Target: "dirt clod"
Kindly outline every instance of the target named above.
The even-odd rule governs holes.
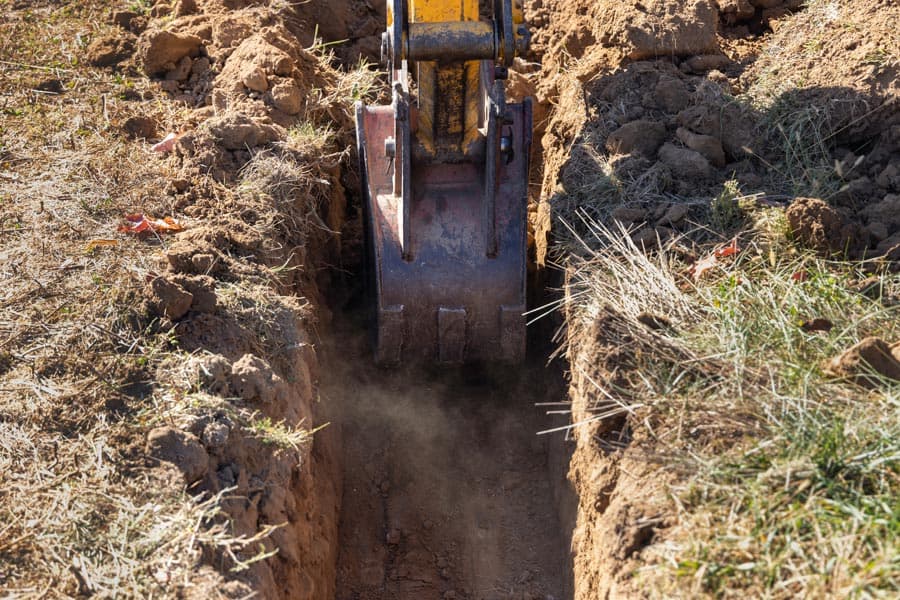
[[[280,376],[274,372],[268,362],[257,356],[246,354],[232,365],[231,385],[234,391],[244,400],[253,402],[270,403],[274,401],[279,394],[283,393],[284,382]]]
[[[209,458],[201,442],[193,434],[167,426],[152,429],[147,436],[146,452],[149,457],[174,464],[182,473],[188,484],[196,482],[206,474],[209,468]]]
[[[681,142],[685,144],[688,148],[697,152],[704,156],[710,163],[717,167],[723,167],[726,162],[725,155],[721,140],[715,137],[707,135],[696,134],[684,128],[679,127],[676,132],[676,135]]]
[[[193,295],[172,279],[160,276],[152,279],[149,284],[147,291],[151,308],[156,314],[174,320],[180,319],[188,312],[194,299]]]
[[[294,80],[289,79],[273,86],[271,91],[275,107],[289,115],[294,115],[301,111],[303,98],[301,89]]]
[[[828,365],[828,371],[836,376],[848,379],[860,385],[867,387],[876,387],[882,385],[885,379],[900,381],[900,343],[890,344],[881,338],[873,337],[867,337],[838,356],[832,359]]]
[[[257,122],[250,117],[243,114],[232,113],[210,118],[204,125],[204,129],[209,132],[215,142],[228,150],[237,150],[254,147],[272,142],[282,136],[275,126]]]
[[[192,300],[190,306],[190,310],[202,313],[212,313],[216,311],[217,305],[217,298],[215,290],[215,280],[211,277],[204,275],[197,275],[193,276],[181,274],[171,275],[171,281],[180,286],[192,296]]]
[[[134,53],[136,37],[126,34],[117,34],[97,38],[85,49],[85,58],[89,64],[100,67],[107,67],[117,65],[130,57]]]
[[[160,75],[172,70],[185,56],[197,56],[202,42],[201,38],[194,35],[182,33],[174,33],[169,31],[153,29],[143,33],[137,42],[137,58],[144,71],[149,75]]]
[[[614,153],[626,154],[636,151],[648,157],[653,156],[662,143],[666,135],[666,130],[664,125],[658,122],[646,120],[638,120],[627,123],[609,135],[606,144],[607,149]]]
[[[131,116],[123,123],[122,128],[129,137],[139,139],[152,139],[158,137],[157,123],[153,118],[145,116]]]
[[[857,243],[858,227],[848,221],[836,210],[820,199],[812,198],[796,198],[786,211],[786,216],[791,234],[800,244],[824,254],[831,254],[839,252],[845,252],[854,248]]]
[[[670,3],[663,0],[646,0],[641,3],[598,3],[599,26],[607,34],[602,40],[605,44],[627,49],[628,57],[635,60],[664,56],[682,56],[714,51],[719,47],[716,37],[718,15],[715,5],[711,0],[686,0],[679,11],[672,11]]]
[[[268,91],[268,84],[265,71],[260,66],[250,65],[244,72],[241,78],[243,84],[249,89],[254,91],[263,92]]]
[[[659,155],[660,160],[681,178],[706,180],[711,177],[713,171],[709,161],[702,154],[688,148],[680,148],[670,143],[666,143],[660,148]]]

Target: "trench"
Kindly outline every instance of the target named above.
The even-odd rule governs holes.
[[[339,526],[335,597],[339,600],[436,599],[564,599],[572,597],[572,569],[568,552],[576,502],[566,480],[569,452],[563,437],[536,434],[552,425],[539,403],[565,400],[566,386],[560,364],[546,364],[551,331],[547,325],[530,330],[528,360],[514,367],[479,363],[454,369],[408,366],[390,370],[375,367],[366,328],[365,297],[352,274],[336,285],[331,301],[334,314],[332,331],[322,348],[322,401],[332,426],[339,432],[343,490]]]

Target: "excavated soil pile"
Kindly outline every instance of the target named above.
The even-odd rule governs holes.
[[[826,255],[859,258],[880,257],[880,264],[896,270],[900,239],[896,216],[900,161],[900,94],[896,3],[877,0],[807,3],[777,0],[576,2],[526,1],[526,18],[538,27],[532,49],[541,69],[521,65],[520,85],[535,94],[549,117],[544,123],[541,197],[535,223],[539,260],[556,250],[559,261],[593,243],[585,221],[625,227],[640,249],[677,239],[680,246],[708,239],[710,221],[726,236],[740,226],[741,201],[786,207],[786,220],[795,240]],[[663,545],[675,511],[665,493],[667,478],[649,456],[665,455],[642,426],[622,417],[574,429],[577,447],[569,473],[581,502],[573,541],[575,598],[632,597],[643,595],[635,570],[651,562],[655,544]],[[586,322],[569,322],[568,352],[572,376],[573,422],[588,420],[609,401],[598,388],[618,390],[627,397],[630,352],[651,357],[659,348],[640,346],[647,335],[623,330],[615,312],[596,315]],[[547,249],[551,227],[558,247]]]
[[[833,206],[841,223],[827,245],[811,239],[812,246],[857,257],[889,254],[897,244],[897,225],[889,214],[897,199],[898,138],[897,65],[887,58],[897,39],[891,25],[899,8],[887,2],[857,2],[851,7],[798,11],[798,2],[722,2],[695,0],[675,9],[665,2],[621,3],[528,3],[532,22],[547,25],[537,33],[535,46],[544,68],[531,79],[539,99],[556,105],[543,142],[545,158],[542,200],[578,228],[576,208],[606,215],[618,208],[614,218],[632,229],[635,240],[648,245],[686,231],[703,208],[690,200],[716,196],[730,180],[741,193],[785,202],[798,193],[817,196]],[[809,241],[807,216],[798,216],[797,238]],[[837,28],[842,13],[866,28]],[[785,185],[787,171],[800,171],[800,178]],[[815,34],[815,39],[796,35],[797,29]],[[550,225],[543,210],[542,229]]]
[[[311,47],[323,36],[345,40],[353,30],[355,43],[340,47],[346,61],[372,52],[379,14],[362,3],[302,3],[294,7],[273,8],[263,3],[182,0],[173,4],[157,2],[148,16],[121,11],[112,18],[123,31],[95,42],[86,50],[89,62],[109,66],[127,59],[127,50],[134,49],[134,65],[157,82],[159,91],[187,110],[167,124],[175,130],[158,147],[172,170],[163,212],[187,215],[191,226],[163,251],[164,259],[146,285],[147,307],[157,331],[165,332],[183,353],[160,364],[156,377],[163,389],[192,398],[171,424],[150,431],[146,445],[147,456],[176,466],[193,493],[219,497],[233,536],[261,540],[237,557],[220,554],[208,557],[230,579],[227,570],[261,552],[275,555],[238,569],[238,580],[263,597],[324,598],[334,596],[337,525],[341,488],[333,430],[302,441],[295,433],[321,424],[316,405],[319,368],[312,332],[317,321],[329,318],[318,293],[318,267],[336,261],[334,233],[342,228],[346,206],[340,166],[352,127],[350,98],[364,82],[332,68],[329,57]],[[121,125],[128,135],[158,141],[166,131],[150,116],[135,115]]]

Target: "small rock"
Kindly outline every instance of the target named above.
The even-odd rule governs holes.
[[[205,475],[209,468],[209,459],[205,449],[198,439],[192,434],[170,427],[166,426],[154,429],[148,433],[146,448],[147,455],[156,459],[174,464],[183,473],[185,480],[188,484],[194,483]]]
[[[833,375],[849,379],[862,386],[873,388],[885,383],[884,378],[895,380],[900,380],[900,343],[890,344],[878,337],[867,337],[829,362],[828,369]]]
[[[156,277],[149,283],[148,290],[151,307],[157,315],[164,316],[175,321],[184,316],[190,308],[194,296],[178,284],[164,277]]]
[[[149,75],[159,75],[172,70],[181,59],[186,56],[197,56],[202,42],[201,38],[188,34],[177,33],[161,30],[151,30],[144,33],[140,38],[137,45],[137,53],[138,59],[144,70]]]
[[[251,65],[242,75],[242,82],[244,86],[251,90],[259,92],[264,92],[268,90],[268,83],[265,71],[260,67]]]
[[[717,167],[723,167],[726,163],[725,153],[720,139],[707,135],[697,134],[679,126],[676,132],[677,138],[689,148],[701,154],[713,164]]]
[[[670,143],[666,143],[660,148],[659,157],[663,164],[669,167],[677,177],[690,180],[710,178],[713,172],[709,161],[702,154],[687,148],[680,148]]]
[[[626,154],[636,151],[647,156],[653,156],[666,137],[666,129],[662,123],[646,120],[638,120],[627,123],[611,133],[606,142],[606,148],[610,153]]]
[[[301,89],[293,79],[289,79],[275,85],[272,89],[272,96],[275,107],[289,115],[294,115],[300,112],[302,107],[303,95]]]

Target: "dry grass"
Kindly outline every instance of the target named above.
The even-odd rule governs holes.
[[[664,452],[669,467],[682,475],[671,491],[679,522],[647,555],[646,565],[636,575],[663,596],[849,597],[895,594],[900,573],[896,564],[900,484],[900,427],[897,382],[870,391],[828,378],[822,362],[868,335],[879,335],[891,341],[900,338],[898,309],[850,290],[850,281],[862,275],[849,265],[832,263],[795,251],[772,254],[772,248],[786,249],[787,241],[776,242],[770,213],[759,213],[759,243],[748,240],[736,260],[724,259],[714,275],[694,284],[677,266],[677,259],[663,251],[652,257],[637,249],[625,231],[611,231],[594,222],[587,223],[596,236],[589,259],[578,259],[569,287],[569,325],[575,338],[603,312],[613,310],[624,324],[620,329],[606,316],[603,342],[629,355],[628,374],[616,376],[615,385],[599,380],[598,411],[607,406],[610,393],[641,408],[629,423],[652,438],[639,451]],[[799,322],[814,317],[829,319],[835,326],[830,332],[804,332]],[[649,331],[637,318],[647,312],[664,317],[672,326]],[[881,275],[885,298],[900,291],[900,277]]]
[[[197,399],[196,389],[183,390],[174,366],[194,358],[178,348],[177,336],[148,315],[142,305],[146,276],[165,270],[160,251],[173,242],[167,237],[138,240],[115,232],[122,214],[142,211],[158,216],[176,214],[176,200],[165,191],[175,172],[143,142],[126,138],[120,125],[136,113],[154,118],[163,134],[177,129],[187,116],[148,81],[125,70],[94,69],[82,63],[83,51],[94,37],[113,30],[106,17],[120,2],[16,3],[0,0],[0,327],[0,589],[5,597],[172,597],[183,593],[216,598],[216,586],[271,553],[259,548],[273,527],[262,527],[255,535],[235,536],[221,505],[236,501],[229,490],[210,497],[187,494],[179,478],[169,479],[144,461],[145,434],[154,426],[178,424],[230,405],[241,433],[270,447],[272,455],[298,454],[312,435],[305,428],[260,415],[220,397],[214,405]],[[219,285],[220,314],[227,320],[243,324],[248,343],[273,362],[307,339],[293,339],[286,332],[299,332],[298,320],[311,319],[307,301],[280,295],[296,283],[306,236],[323,226],[314,209],[332,194],[346,139],[336,133],[348,117],[353,97],[368,93],[374,74],[360,71],[345,76],[336,88],[324,90],[314,126],[299,126],[284,143],[257,155],[243,173],[247,186],[215,192],[243,201],[261,216],[254,229],[267,244],[262,248],[277,264],[252,265],[252,276]],[[115,239],[116,245],[87,249],[93,239]],[[62,92],[43,92],[47,80],[57,80]],[[199,569],[216,557],[218,569]],[[324,125],[333,119],[339,124],[332,133]]]

